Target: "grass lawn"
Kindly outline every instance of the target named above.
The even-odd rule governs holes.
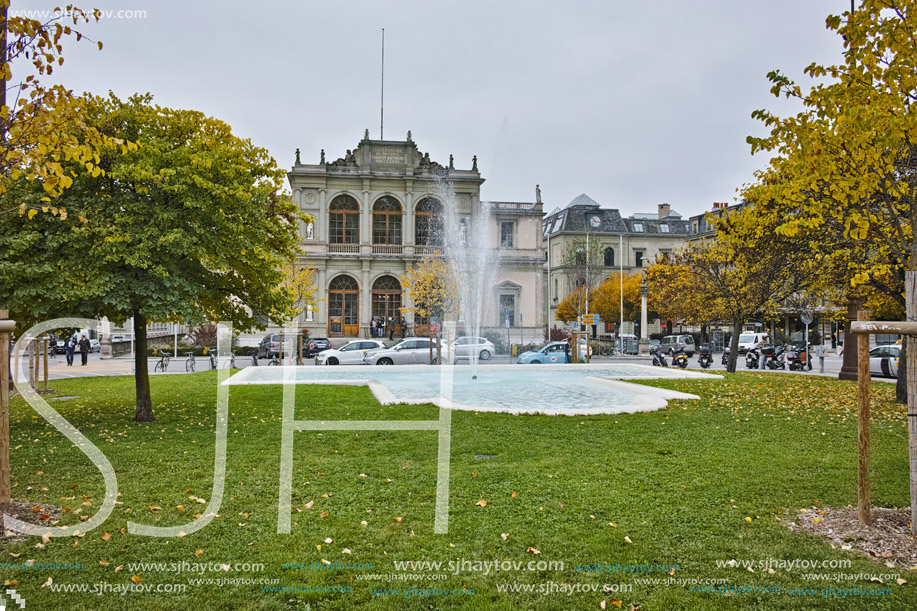
[[[81,537],[53,539],[39,548],[37,537],[0,548],[0,575],[27,600],[27,609],[227,609],[244,610],[597,609],[612,598],[645,611],[692,609],[917,609],[917,573],[888,569],[884,564],[784,527],[802,508],[856,504],[856,418],[853,383],[794,375],[740,373],[719,381],[659,381],[654,384],[701,395],[702,401],[673,401],[667,410],[631,415],[571,417],[458,412],[453,414],[449,533],[433,535],[437,438],[433,432],[295,432],[292,534],[276,534],[282,410],[280,387],[235,387],[231,389],[226,489],[219,515],[207,528],[182,538],[152,538],[126,534],[127,520],[158,525],[183,525],[206,506],[194,499],[210,500],[213,475],[216,375],[211,373],[152,377],[155,423],[133,423],[133,378],[87,378],[52,382],[58,394],[80,398],[50,403],[104,451],[117,472],[121,501],[106,523]],[[105,492],[101,476],[85,456],[19,398],[11,406],[12,481],[14,498],[64,507],[61,523],[71,524],[98,509]],[[894,385],[874,383],[873,430],[874,504],[887,507],[908,505],[906,410],[892,403]],[[434,406],[380,406],[365,387],[299,386],[296,397],[297,419],[435,419]],[[844,568],[751,570],[716,566],[731,561],[852,561]],[[793,595],[791,589],[889,588],[888,596]],[[913,583],[835,581],[829,573],[895,574]],[[728,593],[691,591],[683,580],[709,581],[747,589]],[[522,562],[522,570],[474,571],[482,561]],[[395,561],[443,562],[443,570],[396,569]],[[677,570],[629,573],[617,565],[677,565]],[[41,563],[82,564],[80,568],[23,569],[18,563]],[[115,592],[130,584],[160,592]],[[532,560],[558,565],[527,570]],[[205,569],[248,564],[237,571]],[[602,583],[618,589],[603,594]],[[598,564],[602,571],[580,569]]]

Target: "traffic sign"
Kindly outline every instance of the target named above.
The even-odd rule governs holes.
[[[600,316],[596,314],[585,314],[581,316],[582,324],[587,325],[592,325],[599,324],[601,321]]]

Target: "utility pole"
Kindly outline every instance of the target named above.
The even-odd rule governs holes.
[[[381,64],[381,77],[380,100],[380,140],[384,140],[384,130],[383,132],[384,124],[384,27],[382,30],[382,41]]]

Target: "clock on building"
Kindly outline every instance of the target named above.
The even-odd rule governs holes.
[[[597,228],[601,227],[602,222],[601,217],[597,215],[592,215],[589,220],[589,223],[592,228]]]

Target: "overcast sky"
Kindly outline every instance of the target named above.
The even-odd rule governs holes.
[[[444,165],[454,153],[457,168],[470,168],[473,154],[485,179],[483,199],[531,202],[538,182],[548,211],[585,192],[606,207],[629,213],[654,211],[664,201],[686,216],[708,210],[714,201],[730,201],[767,159],[751,156],[745,137],[764,131],[750,116],[754,109],[793,110],[770,95],[765,73],[776,68],[798,79],[810,62],[838,63],[843,46],[825,27],[825,16],[850,8],[847,0],[740,0],[548,1],[463,0],[458,2],[265,0],[258,2],[202,0],[94,0],[83,8],[146,11],[145,18],[104,20],[82,30],[105,45],[101,53],[88,44],[68,44],[65,65],[54,74],[75,91],[130,93],[150,91],[160,105],[197,109],[228,122],[236,133],[268,149],[284,169],[291,166],[297,146],[305,163],[316,163],[323,147],[330,162],[356,146],[366,127],[374,139],[379,137],[381,28],[385,27],[385,138],[403,140],[409,128],[419,148]],[[54,2],[13,0],[12,10],[53,8]]]

